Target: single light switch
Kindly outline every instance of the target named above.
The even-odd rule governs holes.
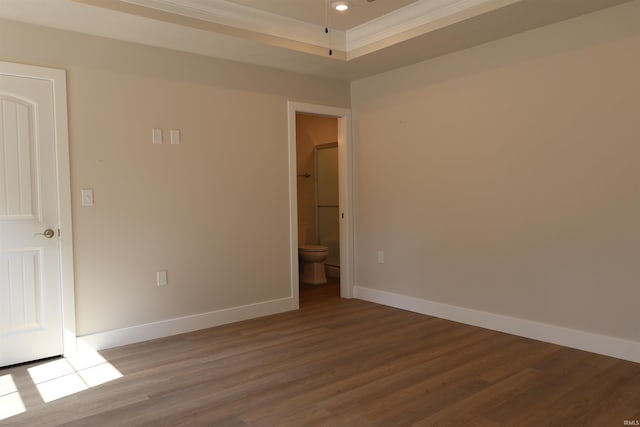
[[[157,274],[157,286],[166,286],[168,283],[167,275],[167,271],[165,270],[161,271],[158,271]]]
[[[93,190],[91,189],[82,189],[81,192],[81,200],[82,206],[93,206]]]
[[[158,128],[154,128],[153,130],[152,128],[152,143],[155,144],[162,144],[162,129]]]
[[[178,129],[172,129],[168,132],[170,132],[170,143],[175,145],[176,144],[180,144],[180,130]]]
[[[377,260],[380,264],[384,263],[384,252],[381,250],[380,249],[377,253]]]

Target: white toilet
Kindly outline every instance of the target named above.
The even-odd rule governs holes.
[[[329,252],[329,248],[325,246],[306,244],[306,224],[299,224],[298,229],[299,246],[298,251],[302,273],[299,280],[304,284],[319,285],[327,283],[327,279],[325,271],[325,265],[324,263],[328,256]]]

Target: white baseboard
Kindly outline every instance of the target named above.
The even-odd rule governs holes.
[[[560,345],[640,363],[640,342],[627,340],[558,326],[511,317],[457,306],[450,305],[364,287],[356,286],[353,293],[356,298],[397,308],[484,328]]]
[[[77,338],[78,344],[84,347],[88,346],[94,350],[100,350],[169,336],[259,317],[297,309],[294,298],[285,298],[252,304],[166,320],[82,336]]]

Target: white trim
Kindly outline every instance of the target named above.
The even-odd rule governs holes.
[[[290,284],[291,296],[295,303],[295,309],[299,309],[299,277],[298,254],[298,234],[297,230],[298,226],[297,211],[297,160],[296,137],[296,105],[292,102],[288,102],[288,153],[289,157],[288,161],[289,167],[289,211],[290,233],[289,239],[290,243]]]
[[[95,350],[110,348],[194,331],[279,313],[294,309],[294,302],[292,297],[229,308],[193,315],[144,324],[87,335],[78,337],[78,344],[86,345]]]
[[[236,37],[252,39],[257,35],[273,37],[311,46],[327,48],[331,45],[335,52],[344,52],[348,61],[363,55],[484,13],[518,2],[523,0],[420,0],[347,30],[332,29],[330,39],[324,33],[324,26],[224,0],[121,0],[123,3],[210,23],[246,32],[247,34],[235,33]],[[93,0],[75,0],[76,2],[105,7],[102,3]],[[261,41],[268,44],[280,45],[282,40],[276,41],[267,37]],[[320,56],[326,56],[325,50],[307,51]],[[120,10],[115,2],[113,10]],[[286,48],[295,49],[292,44]]]
[[[420,0],[404,7],[345,31],[332,29],[332,42],[333,48],[347,53],[389,39],[394,38],[423,26],[456,17],[460,20],[511,4],[522,0]],[[327,44],[326,37],[323,37],[323,26],[275,14],[251,7],[222,0],[215,2],[196,0],[121,0],[127,3],[236,28],[257,33],[279,37],[299,42],[322,46]],[[417,36],[408,33],[406,39]],[[425,29],[421,34],[433,29]],[[453,22],[447,21],[446,26]]]
[[[75,293],[74,279],[73,250],[72,221],[68,127],[67,110],[66,75],[65,70],[55,69],[14,63],[0,62],[2,74],[51,81],[53,90],[56,160],[58,199],[58,227],[60,231],[59,242],[60,264],[60,277],[62,300],[63,356],[72,356],[76,351]]]
[[[200,0],[123,0],[124,2],[188,17],[233,27],[252,32],[279,37],[320,46],[329,46],[329,40],[325,35],[323,26],[286,17],[251,7],[224,1],[213,2],[209,1],[204,2]],[[346,32],[332,28],[331,44],[334,49],[345,51]]]
[[[622,359],[640,363],[640,342],[634,341],[538,322],[472,309],[456,306],[364,287],[356,286],[354,289],[355,297],[364,300],[427,315],[529,338]]]
[[[296,112],[315,114],[334,117],[338,118],[339,181],[340,207],[340,213],[344,215],[340,220],[340,278],[341,298],[352,298],[354,281],[353,272],[354,257],[353,248],[354,237],[353,202],[353,154],[351,128],[351,111],[348,109],[288,101],[288,110],[289,175],[290,229],[291,259],[290,263],[291,273],[291,291],[294,299],[299,305],[298,280],[298,251],[297,184],[296,137]]]
[[[383,16],[348,30],[346,34],[346,51],[349,53],[354,50],[392,38],[396,38],[402,34],[426,25],[433,24],[441,20],[447,19],[446,25],[452,25],[451,18],[458,17],[457,21],[481,14],[522,0],[422,0],[396,10]],[[408,34],[404,39],[415,37],[417,34]],[[393,41],[396,43],[403,40],[401,38]],[[432,29],[425,29],[421,34],[429,31]]]
[[[58,183],[59,211],[59,229],[60,261],[62,288],[64,357],[71,357],[76,351],[76,335],[74,277],[71,192],[70,185],[70,166],[67,111],[66,74],[65,70],[57,70],[59,75],[54,81],[54,93],[56,136]]]
[[[446,26],[453,23],[450,19],[457,17],[454,23],[522,0],[420,0],[404,7],[345,31],[333,29],[331,41],[334,49],[349,53],[354,50],[390,39],[419,28],[443,20],[447,20]],[[236,28],[257,33],[279,37],[299,42],[322,46],[327,43],[323,34],[323,26],[279,15],[251,7],[222,0],[214,2],[199,0],[121,0],[127,3]],[[393,43],[417,36],[408,33],[406,38],[396,39]],[[420,34],[433,30],[428,28]]]

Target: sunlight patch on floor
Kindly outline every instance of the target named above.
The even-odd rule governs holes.
[[[0,376],[0,420],[3,420],[13,416],[17,415],[26,411],[24,404],[11,375]]]
[[[45,403],[78,393],[89,388],[115,380],[123,376],[114,366],[109,363],[95,350],[86,347],[79,349],[77,354],[71,357],[42,364],[28,369],[28,371],[42,398]]]
[[[79,392],[88,389],[88,387],[76,373],[66,375],[40,383],[36,383],[36,386],[44,402],[47,403]]]

